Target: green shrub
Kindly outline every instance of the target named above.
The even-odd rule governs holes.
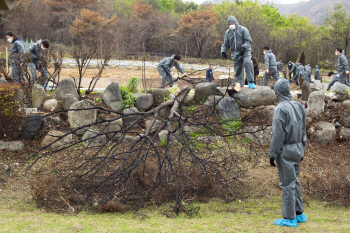
[[[17,110],[21,107],[22,103],[18,102],[18,94],[23,91],[19,89],[22,87],[18,84],[1,84],[0,87],[0,139],[4,138],[5,139],[9,139],[16,138],[21,133],[17,131],[21,126],[22,119],[23,113]]]
[[[138,91],[138,87],[140,82],[138,78],[136,77],[131,77],[127,84],[127,87],[132,93],[136,93]]]
[[[134,95],[133,94],[130,90],[130,89],[122,85],[121,84],[120,89],[122,97],[122,104],[120,108],[121,110],[128,108],[133,107],[136,102],[137,102],[138,98]]]
[[[230,121],[223,123],[222,127],[227,130],[231,132],[237,132],[241,127],[242,129],[243,124],[242,121],[238,120],[236,121]]]
[[[174,84],[173,87],[172,87],[169,89],[170,93],[176,93],[178,90],[179,89],[178,84]]]
[[[167,139],[161,139],[160,145],[161,147],[165,147],[167,143]]]

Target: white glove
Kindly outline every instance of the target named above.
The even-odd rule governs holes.
[[[349,71],[346,71],[346,74],[349,74]]]
[[[184,76],[187,76],[187,73],[183,73]]]
[[[269,73],[269,69],[266,69],[266,72]]]

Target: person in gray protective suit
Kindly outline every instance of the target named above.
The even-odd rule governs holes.
[[[165,85],[168,82],[172,82],[173,80],[171,68],[175,66],[176,69],[181,73],[186,76],[187,75],[183,70],[179,64],[178,62],[181,60],[181,56],[179,55],[173,55],[170,57],[165,58],[158,64],[157,69],[162,78],[161,82],[161,86]],[[172,87],[174,83],[170,83],[169,86]]]
[[[349,75],[349,67],[348,62],[343,50],[341,48],[337,48],[335,53],[338,57],[338,65],[337,63],[338,68],[339,78],[339,82],[343,84],[346,84],[346,80],[348,75]]]
[[[329,72],[328,76],[332,79],[331,80],[327,88],[327,91],[329,91],[333,85],[337,82],[339,82],[339,74],[333,72]],[[350,84],[346,81],[345,80],[345,85],[350,86]]]
[[[283,72],[283,68],[284,62],[285,61],[281,60],[276,63],[277,65],[277,69],[279,72]]]
[[[319,68],[318,64],[317,66],[316,64],[315,71],[315,75],[314,76],[315,80],[320,80],[321,78],[320,73],[321,75]]]
[[[296,67],[295,63],[294,63],[290,61],[288,63],[289,79],[292,80],[291,76],[293,73],[293,79],[296,75]]]
[[[42,58],[44,54],[44,50],[48,48],[49,48],[50,42],[47,40],[41,41],[43,40],[40,40],[35,43],[34,43],[29,47],[28,52],[30,52],[31,56],[31,61],[28,65],[30,69],[30,81],[33,85],[36,77],[36,70],[38,70],[41,74],[41,85],[45,85],[45,79],[47,76],[47,71],[45,67],[43,67],[42,62]]]
[[[312,69],[311,67],[308,63],[304,68],[305,72],[305,81],[309,82],[310,84],[311,82]]]
[[[22,39],[20,38],[12,32],[7,32],[5,35],[8,42],[12,43],[10,51],[11,71],[11,75],[15,82],[25,81],[24,80],[24,73],[22,69],[21,68],[21,63],[22,63],[24,59],[25,49],[25,45]]]
[[[283,191],[282,198],[282,211],[283,219],[279,219],[274,222],[276,225],[285,226],[296,227],[298,222],[306,222],[307,219],[305,214],[303,214],[304,210],[302,199],[302,193],[301,186],[299,181],[300,169],[299,163],[303,160],[304,154],[306,147],[307,134],[306,133],[306,110],[299,102],[293,101],[290,91],[289,81],[283,78],[275,84],[274,89],[276,95],[278,99],[278,104],[274,111],[272,127],[273,136],[271,140],[270,147],[268,154],[271,166],[276,167],[275,161],[276,161],[280,179],[279,184]]]
[[[224,36],[224,42],[221,48],[222,55],[225,59],[229,57],[226,53],[227,50],[231,49],[231,59],[232,57],[235,73],[235,78],[236,82],[240,83],[242,88],[244,84],[244,68],[246,73],[246,77],[248,81],[248,86],[253,89],[255,89],[254,78],[254,72],[253,63],[251,59],[251,48],[252,40],[248,29],[240,25],[234,16],[229,16],[227,20],[229,27]]]
[[[273,77],[276,82],[279,80],[279,73],[277,69],[277,64],[275,55],[272,52],[269,48],[270,47],[265,47],[264,46],[263,51],[265,55],[264,60],[265,58],[265,74],[263,78],[264,86],[268,86],[268,82],[271,76]]]

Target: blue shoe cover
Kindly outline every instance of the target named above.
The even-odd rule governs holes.
[[[254,83],[248,83],[248,85],[251,89],[255,89],[256,87]]]
[[[298,223],[303,223],[307,221],[307,217],[304,213],[300,215],[298,215],[297,214],[296,219]]]
[[[297,227],[297,220],[296,218],[291,220],[287,219],[279,219],[274,221],[274,224],[280,226],[296,227]]]

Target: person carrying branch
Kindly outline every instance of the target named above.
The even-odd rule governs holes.
[[[167,83],[171,83],[169,85],[171,88],[173,85],[174,84],[169,82],[173,82],[173,78],[171,72],[171,68],[175,66],[176,69],[185,76],[187,76],[187,75],[183,70],[179,64],[180,59],[181,61],[181,56],[179,55],[173,55],[170,57],[164,58],[158,65],[157,69],[162,78],[161,82],[161,86],[165,85]]]

